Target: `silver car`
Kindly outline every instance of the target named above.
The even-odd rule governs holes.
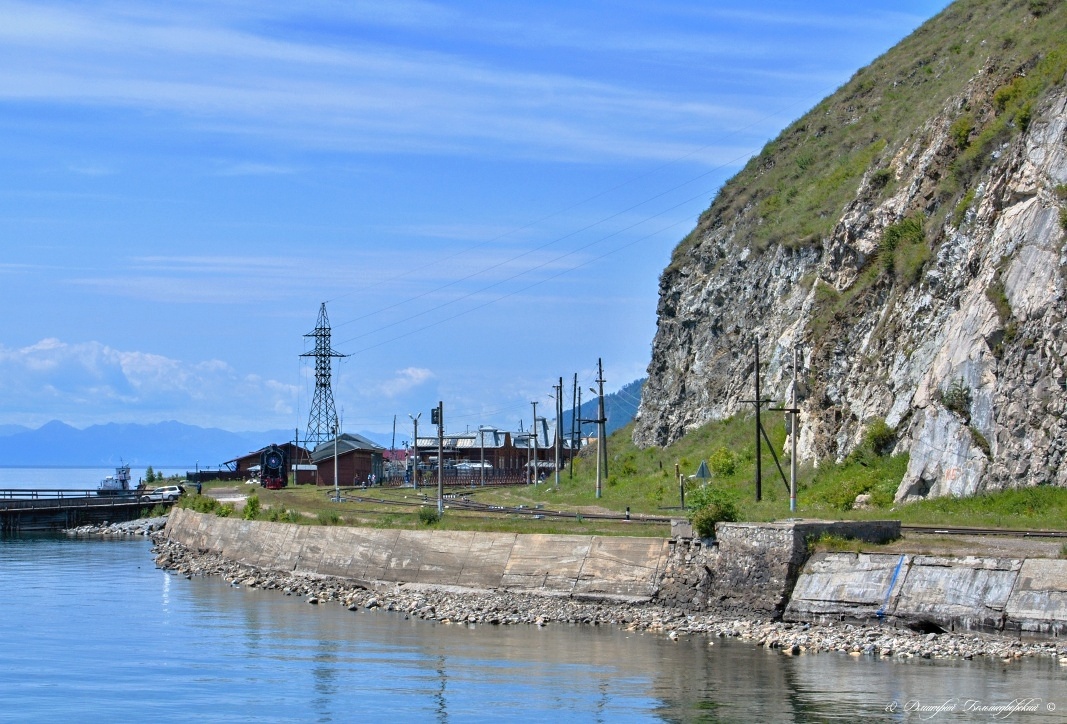
[[[141,495],[140,502],[167,502],[176,500],[182,495],[182,490],[175,484],[170,486],[164,486],[147,491]]]

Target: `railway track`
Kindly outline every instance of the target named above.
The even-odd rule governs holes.
[[[445,504],[454,509],[492,514],[523,515],[538,518],[579,518],[589,520],[612,520],[670,524],[671,517],[642,515],[627,515],[623,513],[585,513],[578,511],[555,511],[539,507],[517,506],[499,506],[475,502],[457,493],[449,493],[445,495]],[[420,507],[428,503],[435,503],[437,498],[424,495],[422,501],[399,501],[360,495],[346,495],[341,497],[343,502],[359,502],[406,507]]]
[[[539,518],[579,518],[593,520],[629,520],[640,522],[670,524],[672,517],[634,514],[630,516],[620,513],[585,513],[578,511],[557,511],[535,506],[500,506],[476,502],[459,493],[452,492],[445,495],[446,506],[456,509],[490,514],[521,515]],[[968,536],[994,536],[1020,538],[1044,538],[1067,539],[1067,531],[1026,530],[972,527],[920,525],[901,525],[902,533]],[[424,495],[420,501],[400,501],[361,495],[344,495],[341,500],[349,502],[365,502],[374,504],[416,508],[436,501],[435,497]]]
[[[902,525],[901,530],[905,533],[935,534],[944,535],[995,536],[1021,538],[1060,538],[1067,539],[1067,531],[1020,530],[971,527]]]

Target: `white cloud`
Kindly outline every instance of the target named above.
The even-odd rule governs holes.
[[[673,158],[688,150],[683,139],[665,140],[668,126],[735,122],[748,114],[737,103],[721,104],[655,89],[626,86],[565,71],[542,70],[537,65],[515,68],[464,54],[369,42],[357,33],[345,38],[270,38],[271,24],[257,25],[244,18],[208,13],[153,17],[126,10],[47,8],[34,4],[0,3],[0,97],[9,101],[46,102],[179,114],[168,121],[201,130],[287,141],[306,147],[348,151],[487,153],[486,144],[509,146],[518,155],[535,154],[577,160],[609,157]],[[464,16],[460,22],[484,27],[486,22]]]
[[[423,368],[409,367],[397,371],[392,379],[384,381],[378,385],[378,391],[387,398],[394,398],[407,393],[435,377],[433,371]]]
[[[173,417],[195,424],[223,426],[247,419],[259,419],[270,425],[289,424],[299,388],[252,375],[241,375],[224,362],[214,359],[191,363],[148,352],[120,350],[98,342],[68,343],[51,337],[22,348],[0,347],[0,394],[5,400],[5,412],[0,421],[38,424],[54,419],[83,424]]]

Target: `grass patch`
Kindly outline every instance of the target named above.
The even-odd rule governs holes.
[[[421,523],[428,526],[434,525],[440,522],[441,517],[436,508],[427,506],[419,507],[418,518]]]
[[[216,499],[208,495],[197,495],[184,495],[177,501],[176,506],[182,508],[189,509],[201,513],[207,513],[216,515],[220,517],[228,517],[234,514],[234,506],[229,503],[222,503]]]
[[[884,271],[893,274],[896,280],[909,285],[918,281],[921,270],[930,256],[930,250],[926,240],[924,229],[924,218],[921,214],[911,216],[889,225],[884,229],[878,252],[878,256]]]
[[[819,536],[808,538],[807,545],[809,554],[817,552],[853,552],[858,553],[871,548],[876,544],[862,542],[856,539],[828,533],[824,533]]]
[[[1067,68],[1067,3],[1050,0],[1030,0],[1029,5],[981,0],[959,0],[855,75],[836,91],[782,131],[725,184],[694,229],[678,245],[665,274],[677,271],[712,228],[729,230],[739,247],[759,251],[775,245],[795,247],[819,243],[831,233],[845,206],[855,199],[865,176],[871,196],[883,195],[893,179],[889,161],[973,79],[981,75],[997,85],[990,99],[979,96],[954,121],[949,132],[954,155],[949,173],[944,175],[942,192],[926,210],[932,221],[946,217],[959,202],[956,191],[975,186],[971,181],[992,163],[999,146],[1028,128],[1045,95],[1062,82]],[[926,262],[917,246],[917,256],[904,260],[898,273],[904,278],[913,276]]]
[[[965,218],[967,212],[973,203],[977,192],[973,188],[966,191],[957,203],[952,216],[952,225],[958,229],[962,224]]]
[[[907,512],[907,522],[917,524],[952,524],[948,521],[966,521],[966,525],[1006,528],[1016,528],[1062,530],[1067,526],[1067,489],[1050,486],[1037,486],[961,498],[947,497],[916,502],[904,507]]]

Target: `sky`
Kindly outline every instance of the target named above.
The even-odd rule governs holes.
[[[236,431],[306,428],[314,394],[313,331],[323,302],[332,328],[334,399],[344,430],[408,431],[410,418],[443,402],[449,432],[491,425],[513,430],[554,408],[554,386],[562,376],[567,409],[575,374],[588,400],[601,358],[608,393],[645,375],[656,325],[659,275],[722,184],[779,131],[946,5],[943,0],[873,0],[869,2],[638,2],[204,1],[0,2],[0,301],[0,425],[181,422]]]

